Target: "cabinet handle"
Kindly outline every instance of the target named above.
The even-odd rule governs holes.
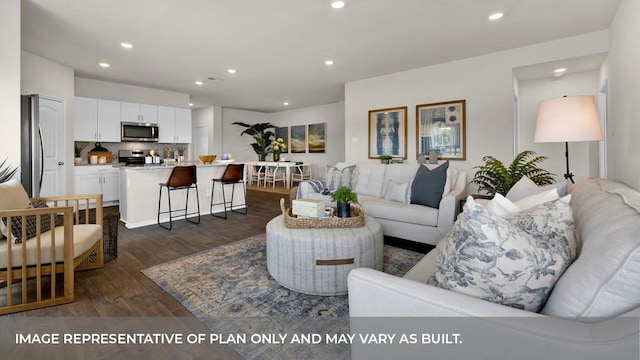
[[[94,139],[98,140],[97,134],[98,133],[94,132]]]

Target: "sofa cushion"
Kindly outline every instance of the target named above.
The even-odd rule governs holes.
[[[355,185],[355,192],[359,195],[367,195],[381,198],[383,195],[383,187],[385,176],[386,167],[381,165],[373,165],[363,164],[358,167],[356,184]]]
[[[384,219],[401,222],[410,223],[421,225],[433,226],[437,226],[438,214],[438,209],[427,207],[420,205],[405,204],[399,202],[370,197],[359,197],[359,200],[365,213],[379,219]]]
[[[431,170],[424,166],[419,166],[412,184],[411,195],[411,203],[414,204],[428,206],[434,208],[438,208],[443,195],[447,172],[449,165],[448,161],[432,170]]]
[[[0,183],[0,210],[6,210],[27,209],[31,204],[29,197],[27,193],[19,180],[13,179],[4,183]],[[0,222],[0,231],[5,237],[7,234],[7,229],[4,223]]]
[[[341,187],[345,186],[352,189],[353,185],[353,180],[355,176],[356,170],[356,165],[351,165],[340,169],[332,166],[327,166],[326,170],[325,179],[325,185],[327,189],[333,191]]]
[[[576,227],[576,234],[581,245],[580,255],[557,283],[542,313],[552,316],[578,318],[583,322],[595,321],[623,314],[640,306],[640,193],[624,184],[607,179],[584,179],[569,188],[572,197],[571,204],[574,212]]]
[[[412,181],[401,183],[397,182],[391,179],[386,187],[386,192],[384,198],[386,200],[395,201],[407,204],[409,204],[411,199],[411,187]]]
[[[522,211],[546,202],[557,200],[559,197],[556,189],[552,189],[523,198],[515,202],[511,201],[500,194],[495,194],[494,198],[489,201],[486,207],[493,214],[503,218],[509,218]]]
[[[556,189],[559,197],[563,197],[567,194],[568,182],[567,180],[557,183],[544,186],[539,186],[527,177],[523,176],[508,192],[505,197],[511,201],[515,202],[527,197],[549,190]]]
[[[435,274],[428,280],[429,284],[520,309],[531,311],[539,311],[545,303],[555,283],[569,265],[575,256],[577,244],[573,232],[573,215],[567,198],[542,204],[519,213],[508,220],[495,216],[469,196],[462,213],[447,236],[437,246],[437,262]]]

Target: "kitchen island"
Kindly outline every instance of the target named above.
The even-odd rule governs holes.
[[[173,166],[155,165],[146,165],[133,167],[127,166],[120,167],[120,217],[128,229],[157,224],[157,218],[160,183],[167,182]],[[199,198],[200,212],[202,216],[208,216],[211,200],[212,179],[221,176],[227,165],[220,163],[197,165],[197,179]],[[186,190],[171,191],[172,206],[173,210],[184,208],[186,197]],[[234,197],[234,209],[246,207],[245,205],[237,206],[235,204],[246,204],[245,195],[241,185],[236,187]],[[189,195],[190,199],[188,213],[197,212],[197,205],[195,199],[195,190],[191,188]],[[214,203],[222,203],[221,185],[217,184],[214,195]],[[165,187],[162,197],[161,211],[168,211],[167,192]],[[214,213],[224,211],[223,204],[213,206]],[[224,185],[228,201],[231,195],[231,185]],[[160,220],[164,222],[169,220],[169,214],[162,214]],[[184,219],[184,215],[173,219]],[[195,214],[188,217],[198,216]],[[178,215],[179,211],[173,214]]]

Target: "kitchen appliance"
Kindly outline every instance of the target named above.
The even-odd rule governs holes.
[[[120,162],[124,162],[129,166],[142,166],[146,163],[148,164],[159,163],[160,160],[158,156],[153,155],[157,152],[154,150],[140,150],[136,149],[132,150],[120,149],[122,150],[118,150],[118,157]]]
[[[140,142],[159,142],[159,129],[158,124],[150,123],[126,122],[121,122],[121,141]]]
[[[39,96],[37,95],[21,95],[21,165],[20,169],[21,175],[21,181],[27,193],[32,197],[39,197],[42,186],[44,153],[44,146],[40,128],[39,117]]]

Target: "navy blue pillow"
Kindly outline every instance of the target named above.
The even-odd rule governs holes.
[[[420,165],[417,171],[411,187],[411,204],[415,204],[422,205],[434,208],[439,208],[439,204],[443,195],[444,187],[446,181],[447,171],[449,164],[448,160],[443,164],[432,170],[423,165]]]

